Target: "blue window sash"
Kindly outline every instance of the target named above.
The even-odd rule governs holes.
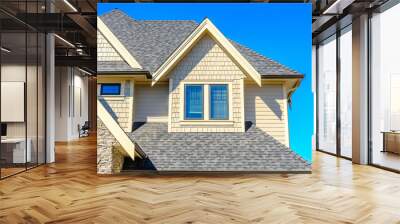
[[[184,93],[185,91],[184,98],[184,114],[185,120],[203,120],[204,118],[204,90],[203,85],[193,84],[187,84],[188,85],[185,85]]]
[[[100,84],[100,95],[120,95],[121,93],[121,84],[119,83],[106,83],[104,84]]]
[[[228,85],[226,84],[211,84],[213,85],[209,85],[209,103],[210,107],[209,116],[210,120],[228,120],[229,118],[229,94]]]

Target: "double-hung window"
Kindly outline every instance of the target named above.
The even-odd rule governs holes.
[[[210,119],[213,120],[227,120],[229,117],[229,112],[228,91],[228,85],[224,84],[216,84],[214,85],[210,85],[209,88],[209,92],[210,100],[209,98],[210,108]]]
[[[204,90],[203,85],[185,85],[185,119],[190,120],[202,120],[204,117],[204,101],[203,103],[204,97]]]

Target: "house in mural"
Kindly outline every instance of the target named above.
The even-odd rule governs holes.
[[[175,21],[161,20],[155,21],[135,20],[117,9],[98,17],[98,150],[98,173],[117,173],[123,170],[190,171],[222,171],[281,172],[310,172],[310,165],[289,148],[288,111],[287,106],[291,96],[304,76],[246,47],[229,39],[207,18],[199,24],[194,21]]]

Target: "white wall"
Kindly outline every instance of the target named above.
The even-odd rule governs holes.
[[[44,82],[44,75],[41,71],[42,68],[37,66],[27,65],[14,62],[16,63],[5,63],[1,65],[2,82],[18,82],[26,84],[26,108],[25,105],[25,101],[21,103],[23,104],[20,108],[4,107],[4,104],[1,109],[3,113],[18,113],[12,110],[16,110],[24,116],[25,112],[27,117],[23,118],[21,122],[5,122],[7,125],[7,138],[24,138],[25,134],[29,140],[29,146],[31,150],[32,162],[36,162],[37,158],[39,163],[44,163],[44,122],[44,88],[43,90]],[[2,98],[7,97],[6,92],[2,88]],[[22,98],[24,98],[24,90],[19,90]]]
[[[3,64],[1,67],[1,81],[4,82],[22,82],[26,83],[25,77],[26,75],[26,68],[24,63],[23,65],[17,64]],[[25,130],[26,122],[7,122],[7,136],[10,137],[25,137]],[[28,72],[34,68],[28,66],[28,67]],[[7,108],[0,108],[3,110],[7,110]],[[28,93],[28,98],[29,96],[30,95],[34,95]],[[28,120],[30,120],[29,117]]]
[[[8,81],[12,81],[25,82],[25,75],[26,73],[25,68],[26,70],[25,64],[21,65],[17,64],[3,64],[1,67],[1,81],[8,82]],[[7,137],[25,137],[25,129],[26,125],[25,122],[9,122],[11,123],[7,123]],[[7,108],[1,108],[1,110],[7,110]]]
[[[79,138],[78,125],[83,125],[88,119],[88,78],[81,72],[78,69],[70,67],[56,67],[55,94],[55,141],[67,141]]]
[[[68,102],[69,98],[68,91],[70,81],[70,77],[68,75],[68,67],[56,67],[55,70],[55,141],[64,141],[68,139],[68,135],[69,129],[68,131],[69,104]]]
[[[75,69],[74,79],[73,86],[74,84],[73,93],[74,95],[70,98],[74,100],[74,102],[70,104],[73,105],[72,112],[71,127],[72,127],[71,131],[70,135],[71,133],[72,138],[78,138],[79,136],[78,127],[77,129],[78,124],[82,126],[86,120],[87,122],[88,120],[88,79],[86,76],[82,76],[83,74]]]

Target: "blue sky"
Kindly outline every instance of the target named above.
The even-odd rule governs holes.
[[[290,148],[311,162],[313,123],[313,98],[311,88],[311,4],[287,4],[237,3],[181,4],[171,4],[149,3],[142,4],[128,3],[98,3],[98,14],[100,15],[115,8],[121,9],[135,19],[152,20],[194,20],[199,23],[207,17],[220,29],[225,36],[249,47],[262,54],[294,69],[305,75],[301,85],[296,91],[292,99],[292,106],[289,110]]]

